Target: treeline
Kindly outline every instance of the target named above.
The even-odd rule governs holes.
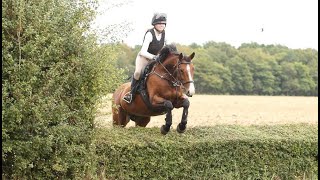
[[[189,54],[195,51],[196,55],[193,61],[195,66],[195,72],[194,77],[196,89],[196,93],[207,94],[226,94],[249,95],[276,95],[299,96],[318,96],[318,51],[314,49],[291,49],[285,46],[279,45],[266,45],[254,43],[243,43],[240,47],[236,48],[226,43],[219,43],[210,41],[202,45],[199,45],[194,43],[188,46],[177,44],[178,51]],[[135,58],[141,47],[141,46],[130,47],[125,44],[119,44],[122,52],[118,59],[118,67],[126,68],[128,76],[132,75],[134,68]]]

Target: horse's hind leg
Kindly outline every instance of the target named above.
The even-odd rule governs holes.
[[[180,123],[178,124],[177,128],[177,132],[182,133],[184,133],[186,129],[187,120],[188,114],[188,110],[190,103],[188,99],[184,99],[182,106],[183,108],[182,118]]]
[[[124,127],[128,124],[129,120],[129,116],[128,115],[124,110],[122,107],[113,107],[112,114],[113,112],[113,124],[114,126],[116,125],[120,125],[118,126]]]
[[[148,123],[149,123],[151,118],[149,117],[136,117],[135,122],[136,126],[145,127],[146,127]]]

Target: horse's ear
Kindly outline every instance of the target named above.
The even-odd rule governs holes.
[[[190,58],[191,61],[194,57],[195,55],[195,52],[194,52],[189,56]]]
[[[179,55],[179,59],[180,61],[183,57],[183,54],[181,52]]]

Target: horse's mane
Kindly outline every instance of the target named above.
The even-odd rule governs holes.
[[[159,61],[162,62],[171,54],[175,54],[177,55],[180,53],[177,50],[176,45],[174,44],[169,44],[167,45],[166,45],[160,50],[159,55]]]

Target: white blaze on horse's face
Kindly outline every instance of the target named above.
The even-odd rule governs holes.
[[[177,69],[179,70],[179,75],[181,79],[180,79],[182,82],[184,94],[190,97],[195,94],[195,88],[193,79],[194,67],[192,61],[195,55],[194,51],[190,56],[185,56],[181,53],[180,52],[179,59],[180,62],[179,67],[181,64],[181,69]]]
[[[191,96],[190,97],[195,94],[195,87],[193,81],[193,79],[191,73],[191,69],[189,64],[187,64],[187,68],[185,69],[187,69],[188,77],[190,82],[189,87],[187,91],[187,96]]]

